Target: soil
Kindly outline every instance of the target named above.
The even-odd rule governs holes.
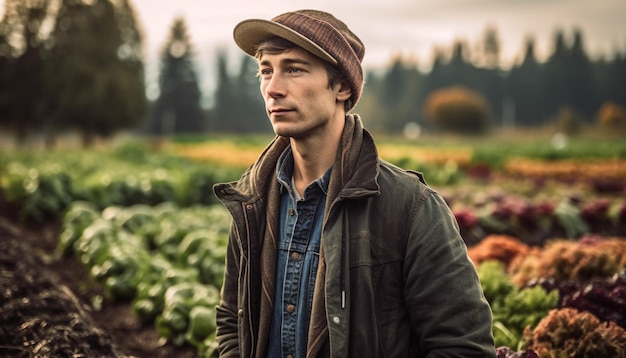
[[[36,225],[23,225],[14,217],[15,209],[6,204],[0,191],[0,357],[121,357],[154,358],[167,357],[190,358],[199,356],[197,350],[190,346],[177,347],[161,338],[152,325],[143,325],[136,319],[129,302],[112,302],[108,300],[102,288],[90,279],[85,267],[72,256],[60,258],[54,254],[60,223],[53,221]]]

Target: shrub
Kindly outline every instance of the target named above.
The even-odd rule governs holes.
[[[429,95],[424,106],[424,113],[427,119],[437,126],[446,131],[467,134],[482,134],[488,131],[489,125],[490,110],[487,102],[483,96],[476,92],[468,89],[462,86],[455,86],[438,90]]]
[[[600,127],[608,133],[613,134],[619,134],[623,135],[626,134],[626,106],[621,105],[611,102],[605,102],[600,109],[597,114],[597,122]]]

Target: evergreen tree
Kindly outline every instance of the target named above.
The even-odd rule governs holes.
[[[4,15],[0,24],[0,114],[0,125],[13,133],[19,145],[24,143],[29,132],[36,128],[41,127],[43,120],[43,63],[41,53],[43,43],[41,29],[43,22],[49,19],[49,0],[42,0],[25,2],[13,0],[7,0],[4,5]]]
[[[496,27],[489,27],[485,30],[481,48],[480,58],[479,60],[483,67],[490,69],[498,69],[500,64],[500,41],[498,33]]]
[[[90,145],[97,136],[107,137],[122,129],[134,128],[145,119],[146,104],[141,42],[141,37],[136,25],[134,11],[127,0],[112,2],[108,0],[67,0],[62,2],[51,37],[55,44],[46,56],[48,107],[55,129],[76,129],[82,133],[84,145]]]
[[[593,69],[583,47],[582,33],[575,29],[573,42],[569,46],[562,31],[557,31],[555,35],[554,51],[545,65],[544,85],[549,113],[555,115],[564,108],[569,107],[581,112],[589,121],[598,102],[594,98],[595,86],[593,76]]]
[[[263,99],[259,89],[259,83],[255,75],[258,70],[255,59],[243,54],[240,67],[239,72],[236,76],[231,76],[228,70],[228,62],[226,52],[220,52],[218,55],[218,83],[216,93],[216,107],[217,125],[220,130],[233,132],[243,133],[266,132],[272,129],[265,112],[265,108]]]
[[[473,66],[468,60],[470,55],[464,42],[457,39],[453,45],[453,49],[451,59],[447,65],[449,85],[462,84],[467,84],[472,76]]]
[[[562,30],[556,30],[554,37],[553,51],[544,66],[544,71],[543,82],[545,107],[547,112],[550,116],[554,116],[558,113],[559,109],[567,105],[568,92],[571,90],[566,87],[572,85],[568,71],[568,63],[569,49],[566,42],[564,34]]]
[[[591,121],[594,113],[600,106],[599,99],[596,98],[596,85],[593,74],[593,66],[585,51],[582,32],[577,28],[573,34],[573,44],[572,42],[569,58],[569,72],[572,85],[568,94],[567,103],[572,106],[580,110],[585,116],[588,122]]]
[[[543,107],[545,101],[543,99],[544,95],[542,79],[542,68],[536,58],[535,49],[535,39],[527,36],[524,54],[522,62],[511,69],[507,82],[507,94],[510,96],[511,104],[514,108],[514,119],[518,125],[536,126],[542,124],[545,118],[548,114]]]
[[[616,53],[613,60],[610,65],[609,69],[610,79],[607,84],[607,97],[604,99],[626,106],[626,52],[622,53],[623,54]]]
[[[162,135],[168,135],[176,133],[192,133],[206,130],[205,118],[201,106],[201,93],[193,59],[192,45],[189,38],[186,24],[183,18],[176,18],[171,28],[170,34],[163,48],[161,59],[161,70],[159,80],[160,94],[155,104],[153,115],[152,132]]]
[[[0,127],[9,127],[9,103],[11,76],[10,58],[11,54],[11,50],[6,37],[4,21],[0,21]]]
[[[505,92],[505,80],[504,73],[500,68],[500,51],[501,47],[499,35],[497,30],[494,26],[490,26],[485,29],[482,40],[479,44],[479,50],[477,59],[472,62],[473,66],[469,69],[470,75],[467,85],[482,94],[485,100],[489,102],[490,107],[493,111],[492,116],[492,121],[497,124],[502,124],[505,116],[509,115],[503,111],[507,108],[505,102],[509,101]]]
[[[432,62],[432,66],[431,70],[428,74],[425,79],[424,90],[427,96],[431,92],[438,89],[445,87],[449,85],[447,79],[445,57],[442,49],[438,48],[435,48]]]
[[[251,56],[243,55],[237,80],[237,92],[235,108],[239,111],[235,119],[239,119],[240,124],[238,127],[241,131],[248,132],[266,132],[271,130],[271,125],[265,113],[265,104],[259,89],[259,81],[255,74],[258,72],[258,66],[255,60]]]
[[[228,125],[228,120],[232,117],[232,113],[230,111],[233,105],[232,100],[235,96],[235,87],[233,82],[230,77],[228,69],[228,61],[226,51],[220,51],[217,55],[217,86],[215,94],[215,122],[214,126],[217,131],[226,131],[231,129]]]
[[[432,70],[425,80],[425,88],[428,96],[428,93],[441,88],[457,85],[461,85],[468,86],[474,67],[467,61],[468,55],[464,42],[456,40],[453,45],[451,56],[447,63],[441,50],[436,50]]]
[[[353,110],[353,112],[361,115],[366,126],[372,131],[383,131],[385,127],[384,124],[384,117],[380,116],[379,112],[380,102],[379,94],[381,91],[380,87],[382,86],[382,75],[376,71],[368,70],[364,74],[365,80],[361,98]]]
[[[393,133],[401,133],[408,122],[418,122],[421,113],[417,110],[420,107],[419,102],[419,94],[421,90],[422,80],[421,74],[418,70],[416,65],[407,63],[399,56],[392,64],[382,79],[380,88],[378,110],[375,115],[379,120],[384,121],[384,127],[385,131]]]

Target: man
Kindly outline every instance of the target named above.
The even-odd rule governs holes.
[[[363,127],[358,115],[349,113],[359,99],[363,85],[362,59],[364,54],[364,45],[343,23],[330,14],[312,10],[301,10],[280,15],[271,20],[246,20],[235,26],[234,37],[239,47],[258,60],[261,93],[276,137],[238,182],[215,185],[216,195],[229,210],[233,218],[228,248],[222,298],[217,310],[217,339],[221,357],[495,357],[490,310],[454,219],[442,198],[425,184],[418,173],[400,169],[378,158],[374,140]]]

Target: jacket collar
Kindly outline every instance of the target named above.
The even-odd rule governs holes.
[[[328,205],[338,198],[353,198],[379,194],[379,186],[377,182],[378,172],[378,154],[372,137],[363,127],[360,117],[355,114],[348,114],[346,118],[346,122],[331,175],[327,204]],[[224,200],[231,200],[245,202],[253,202],[264,196],[270,180],[276,180],[275,173],[277,162],[285,148],[289,146],[289,138],[277,136],[272,141],[265,149],[254,164],[247,170],[239,181],[218,186],[217,195]]]
[[[335,163],[333,167],[340,170],[333,170],[331,177],[328,197],[333,200],[337,198],[352,198],[379,194],[379,187],[377,180],[379,171],[377,150],[372,137],[364,128],[358,115],[352,114],[346,116],[346,123],[341,138]]]

